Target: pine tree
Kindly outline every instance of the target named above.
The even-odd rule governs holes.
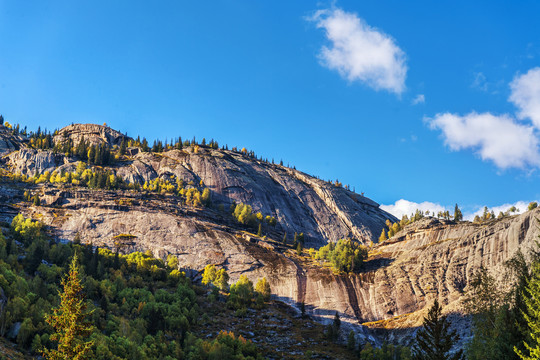
[[[527,355],[514,346],[514,350],[522,360],[532,360],[540,358],[540,263],[535,263],[534,265],[532,278],[529,280],[525,291],[527,295],[524,299],[527,311],[523,314],[527,324],[529,332],[529,337],[528,341],[524,341],[524,345],[529,354]]]
[[[355,334],[353,330],[352,329],[349,333],[348,337],[347,346],[349,350],[354,351],[356,347],[356,343]]]
[[[127,148],[127,142],[125,137],[123,137],[120,146],[119,151],[120,155],[125,155]]]
[[[333,330],[332,332],[334,339],[335,340],[339,338],[339,334],[341,325],[341,322],[340,317],[337,311],[336,311],[332,325],[331,325]]]
[[[90,312],[88,312],[80,274],[80,270],[77,255],[75,254],[70,265],[69,272],[62,282],[64,292],[60,294],[60,307],[53,309],[53,313],[46,317],[47,323],[52,326],[55,332],[51,335],[50,339],[58,342],[58,350],[53,350],[45,349],[43,353],[44,357],[48,359],[66,359],[81,360],[93,358],[92,347],[94,341],[85,341],[92,332],[95,329],[89,320]]]
[[[446,316],[442,316],[442,308],[436,299],[423,322],[423,328],[418,331],[416,337],[416,343],[413,347],[413,358],[419,360],[458,360],[463,359],[462,350],[452,354],[449,353],[454,344],[460,339],[455,331],[449,331],[449,324],[447,321]]]
[[[454,220],[457,221],[461,221],[463,220],[463,216],[461,210],[459,208],[457,202],[455,206],[454,216]]]

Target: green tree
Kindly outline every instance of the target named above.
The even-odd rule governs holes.
[[[245,275],[241,275],[238,281],[230,287],[230,295],[229,300],[234,303],[239,307],[250,304],[253,298],[253,294],[254,290],[253,287],[253,283]]]
[[[530,202],[528,206],[528,209],[529,211],[534,209],[538,207],[538,203],[536,202]]]
[[[423,328],[418,331],[416,337],[416,343],[413,348],[413,358],[420,360],[456,360],[463,359],[463,351],[460,350],[453,354],[450,354],[450,350],[459,339],[455,331],[450,331],[448,322],[445,316],[442,315],[442,308],[436,299],[423,322]]]
[[[94,328],[89,319],[91,314],[88,310],[81,278],[77,254],[75,254],[70,265],[68,275],[62,280],[62,284],[64,291],[60,294],[60,304],[58,308],[53,309],[53,313],[46,317],[47,323],[52,326],[55,332],[51,335],[50,339],[58,342],[58,350],[53,350],[45,349],[43,353],[45,358],[57,360],[64,359],[76,360],[93,359],[93,354],[92,349],[93,341],[86,341],[89,335],[93,332]]]
[[[348,337],[347,346],[349,350],[354,351],[356,347],[356,343],[355,334],[353,330],[352,329],[349,333]]]
[[[540,263],[535,263],[533,266],[533,272],[532,277],[528,282],[525,290],[526,296],[524,300],[526,307],[526,312],[523,314],[526,321],[529,332],[529,339],[523,343],[528,354],[526,354],[515,346],[514,350],[522,360],[532,360],[540,358]]]
[[[463,215],[460,209],[459,208],[457,203],[456,203],[454,211],[454,220],[457,221],[462,221],[463,219]]]
[[[127,142],[125,137],[123,137],[120,146],[119,151],[120,155],[125,155],[127,148]]]

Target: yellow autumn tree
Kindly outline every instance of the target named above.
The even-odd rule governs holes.
[[[83,287],[81,281],[77,255],[75,254],[69,268],[69,272],[66,277],[62,280],[62,284],[64,291],[60,295],[60,304],[58,308],[53,309],[52,314],[46,316],[46,320],[48,324],[52,326],[55,332],[51,335],[50,339],[58,342],[58,346],[57,350],[44,349],[43,355],[46,359],[57,360],[84,360],[93,358],[93,350],[92,352],[93,341],[85,341],[95,329],[89,319],[91,314],[88,310]]]

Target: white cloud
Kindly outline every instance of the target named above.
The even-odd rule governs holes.
[[[443,134],[445,143],[451,150],[456,151],[464,149],[471,149],[477,152],[483,160],[493,161],[497,167],[504,169],[513,167],[523,168],[529,165],[536,166],[540,165],[540,157],[538,149],[538,139],[535,135],[533,127],[516,123],[510,115],[493,115],[489,113],[480,114],[473,112],[464,116],[448,113],[438,114],[433,118],[425,119],[432,129],[440,129]]]
[[[518,118],[523,119],[529,119],[532,121],[536,128],[540,129],[540,67],[537,67],[530,70],[525,74],[518,76],[516,76],[510,84],[511,92],[509,99],[512,103],[514,103],[519,110],[517,114]]]
[[[429,211],[436,214],[440,211],[449,211],[452,217],[454,213],[454,206],[448,207],[435,203],[427,201],[420,203],[413,202],[403,199],[401,199],[390,205],[380,205],[381,209],[390,213],[400,219],[405,215],[409,216],[417,211],[417,209],[424,212]],[[514,203],[508,203],[492,207],[488,207],[489,212],[493,211],[497,217],[500,212],[505,212],[514,205],[518,211],[512,214],[521,214],[527,211],[530,201],[518,201]],[[476,215],[483,216],[484,206],[472,206],[473,210],[465,211],[462,209],[465,220],[472,221]],[[532,200],[535,201],[540,202],[536,200]]]
[[[377,90],[383,89],[400,94],[404,91],[407,70],[404,53],[390,36],[370,26],[355,14],[346,12],[338,8],[318,11],[309,19],[315,22],[317,27],[326,30],[326,36],[331,43],[331,47],[323,46],[320,53],[320,58],[323,64],[329,68],[338,71],[342,76],[350,81],[362,81]]]
[[[512,204],[509,203],[493,207],[487,209],[494,212],[497,217],[500,212],[506,212],[510,207],[514,206],[518,211],[512,214],[521,214],[527,211],[530,201],[518,201]],[[473,220],[476,215],[482,216],[484,211],[484,206],[481,206],[476,210],[472,212],[464,212],[464,220],[474,221]]]
[[[412,105],[423,104],[425,103],[425,95],[423,94],[419,94],[413,99],[412,104]]]
[[[404,215],[410,216],[411,214],[415,213],[417,209],[423,211],[425,214],[425,211],[435,212],[436,215],[439,211],[443,211],[450,210],[439,204],[426,201],[421,203],[412,202],[404,199],[401,199],[390,205],[380,205],[380,208],[385,211],[386,211],[395,216],[399,219]]]

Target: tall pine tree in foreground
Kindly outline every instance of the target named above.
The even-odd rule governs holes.
[[[447,321],[446,316],[442,316],[442,308],[436,299],[434,303],[430,309],[428,315],[424,319],[422,329],[418,330],[416,337],[416,343],[413,349],[413,358],[419,360],[459,360],[463,359],[462,350],[460,350],[454,354],[450,354],[450,350],[459,338],[455,331],[449,331],[449,324]]]
[[[526,307],[526,311],[523,315],[527,323],[530,337],[528,341],[524,341],[524,345],[529,355],[525,354],[516,347],[514,347],[514,350],[521,359],[528,360],[540,359],[540,263],[536,262],[533,266],[533,272],[532,277],[529,281],[525,290],[528,296],[524,296],[524,300]]]
[[[75,254],[70,265],[69,272],[62,281],[62,286],[65,290],[60,295],[61,302],[59,307],[54,309],[52,314],[48,315],[46,319],[47,323],[53,327],[55,332],[49,339],[58,342],[58,350],[53,350],[45,349],[43,354],[46,359],[62,360],[66,359],[75,360],[83,360],[92,358],[93,341],[85,341],[90,335],[94,328],[88,319],[90,314],[87,309],[86,301],[81,282],[80,269],[78,263],[77,255]]]

